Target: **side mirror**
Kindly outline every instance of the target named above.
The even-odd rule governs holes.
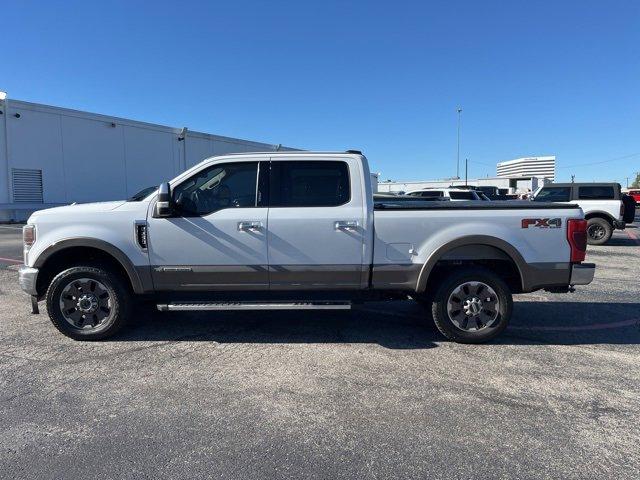
[[[158,191],[158,195],[157,200],[154,211],[154,217],[159,218],[172,216],[174,213],[174,207],[171,193],[171,189],[169,183],[165,182],[160,185]]]

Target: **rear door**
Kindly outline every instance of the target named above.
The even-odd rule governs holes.
[[[288,156],[286,160],[272,159],[269,189],[268,238],[269,282],[272,290],[305,289],[357,289],[361,287],[365,222],[365,207],[363,200],[362,174],[356,161],[349,157],[338,160],[334,158],[309,160],[304,158],[294,159]]]

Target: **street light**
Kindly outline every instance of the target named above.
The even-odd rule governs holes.
[[[458,115],[457,132],[457,151],[456,172],[456,178],[458,179],[460,178],[459,173],[459,167],[460,145],[460,134],[461,118],[462,108],[458,106],[457,111]]]

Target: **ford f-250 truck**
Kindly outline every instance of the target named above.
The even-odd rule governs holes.
[[[151,300],[160,311],[294,309],[348,309],[357,301],[415,299],[429,306],[424,317],[432,317],[441,333],[454,341],[476,343],[490,340],[506,328],[512,313],[512,294],[543,289],[562,293],[592,281],[595,265],[585,263],[586,226],[581,209],[575,205],[528,202],[446,202],[374,200],[366,158],[358,151],[334,153],[280,152],[239,154],[208,158],[143,198],[125,201],[66,206],[35,212],[24,228],[24,264],[19,273],[20,285],[31,297],[34,311],[44,299],[51,322],[64,334],[75,339],[103,339],[120,330],[130,318],[135,299]]]

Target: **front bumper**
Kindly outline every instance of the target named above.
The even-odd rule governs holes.
[[[19,284],[22,290],[28,294],[33,296],[37,296],[36,284],[39,271],[38,269],[29,267],[23,264],[19,269]]]
[[[591,263],[581,263],[572,265],[571,275],[569,283],[571,285],[586,285],[592,282],[594,277],[595,269],[595,264]]]

